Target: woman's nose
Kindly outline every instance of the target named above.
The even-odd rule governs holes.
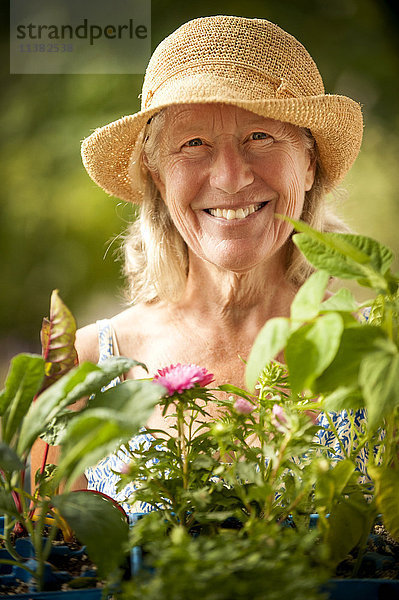
[[[212,187],[223,191],[229,194],[234,194],[252,183],[254,179],[252,169],[240,150],[234,143],[226,143],[216,149],[213,159],[210,176],[210,183]]]

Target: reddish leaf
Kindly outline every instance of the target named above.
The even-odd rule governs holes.
[[[77,354],[74,346],[76,330],[76,323],[72,314],[60,298],[56,289],[51,294],[50,309],[50,319],[44,318],[41,331],[42,355],[46,362],[46,374],[44,383],[41,391],[47,388],[77,364]]]

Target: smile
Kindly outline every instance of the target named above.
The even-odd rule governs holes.
[[[258,211],[268,203],[263,201],[262,203],[256,204],[251,205],[245,208],[240,208],[236,210],[232,209],[222,209],[218,208],[214,209],[213,208],[205,209],[207,213],[214,217],[221,218],[227,220],[244,219],[253,213]]]

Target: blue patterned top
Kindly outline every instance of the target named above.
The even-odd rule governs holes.
[[[128,513],[146,513],[154,510],[153,505],[143,502],[137,502],[132,505],[124,501],[133,493],[137,486],[132,482],[125,487],[121,493],[116,490],[116,485],[120,478],[116,473],[121,472],[123,466],[130,462],[131,458],[128,452],[120,450],[116,453],[108,456],[103,459],[94,467],[88,468],[85,473],[88,481],[88,489],[99,491],[113,498],[120,503],[124,510]],[[106,319],[97,321],[99,344],[99,364],[114,355],[113,332],[110,320]],[[143,429],[142,432],[131,439],[129,443],[129,449],[131,452],[140,448],[148,449],[154,438]],[[116,377],[106,388],[113,387],[120,383],[120,379]]]
[[[116,485],[119,480],[117,473],[121,471],[124,465],[130,462],[130,457],[128,452],[121,450],[102,459],[95,467],[88,468],[85,473],[88,481],[88,489],[96,490],[108,495],[118,501],[127,513],[143,513],[150,512],[155,509],[151,504],[144,502],[127,503],[126,499],[132,495],[137,486],[132,482],[125,487],[122,492],[117,492]],[[347,452],[351,437],[351,427],[360,432],[366,420],[364,408],[357,411],[330,412],[328,416],[337,432],[346,452]],[[333,432],[326,414],[322,412],[318,415],[316,423],[322,427],[317,433],[315,441],[330,449],[337,460],[342,460],[344,456],[343,450],[336,436]],[[99,341],[99,363],[114,355],[113,332],[110,320],[106,319],[97,322]],[[148,449],[154,438],[143,428],[139,434],[131,439],[129,443],[129,449],[132,453],[140,448]],[[368,451],[365,446],[359,454],[357,460],[357,468],[363,475],[363,481],[368,480],[366,469]],[[120,383],[120,379],[116,378],[106,387],[113,387]]]

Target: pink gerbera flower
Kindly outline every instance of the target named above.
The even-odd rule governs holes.
[[[195,385],[204,386],[210,383],[214,378],[213,374],[208,372],[205,368],[192,364],[183,365],[179,363],[178,364],[169,366],[159,370],[154,376],[154,380],[167,388],[169,396],[171,396],[176,392],[181,393],[185,390],[192,389]]]

